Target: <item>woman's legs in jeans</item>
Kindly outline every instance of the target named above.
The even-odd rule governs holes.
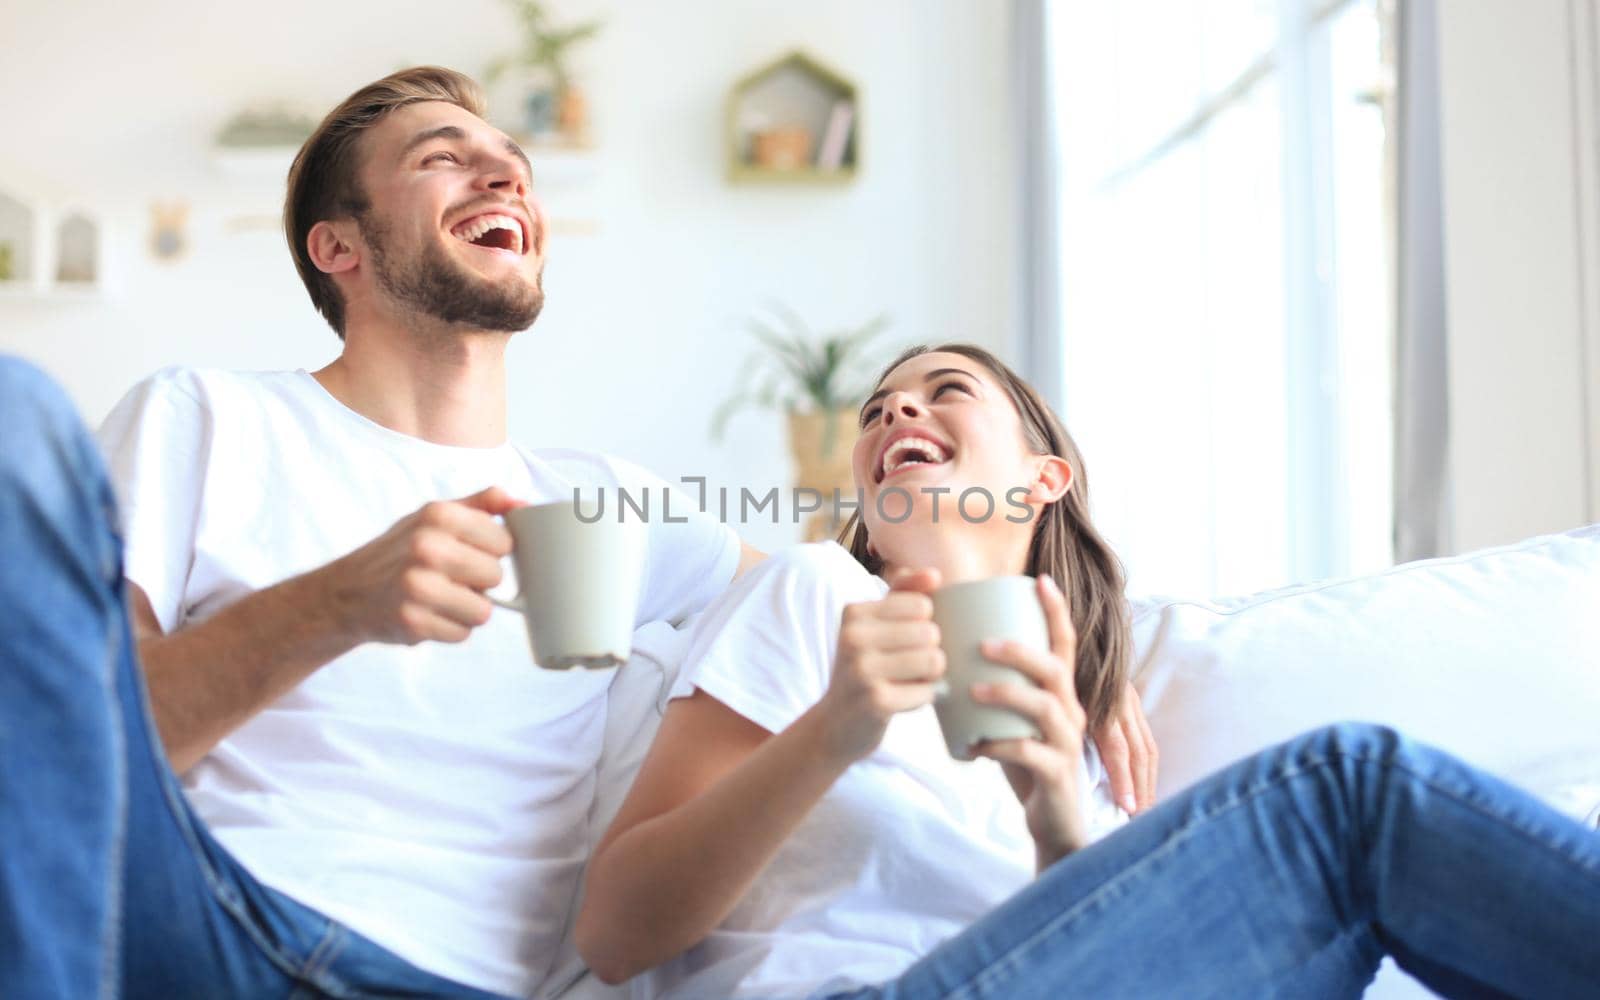
[[[1386,952],[1431,988],[1448,996],[1572,997],[1595,994],[1600,978],[1600,836],[1511,786],[1383,728],[1349,725],[1320,730],[1231,766],[1057,865],[991,914],[914,965],[901,979],[860,994],[887,998],[990,997],[1343,997],[1360,995]]]

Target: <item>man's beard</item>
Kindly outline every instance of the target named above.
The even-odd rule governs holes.
[[[425,244],[420,254],[407,261],[393,261],[388,253],[389,229],[366,212],[357,217],[364,239],[371,248],[374,273],[380,287],[402,305],[446,324],[490,331],[515,332],[529,328],[540,314],[544,300],[541,270],[531,285],[515,278],[494,282],[474,275],[446,255],[438,243]]]

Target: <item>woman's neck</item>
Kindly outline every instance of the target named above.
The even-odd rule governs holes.
[[[980,536],[947,530],[918,532],[905,538],[886,537],[873,545],[883,562],[882,575],[887,579],[900,570],[936,569],[940,572],[943,585],[998,576],[1019,575],[1026,573],[1030,537],[1024,534],[1014,538],[1000,538],[991,530]]]

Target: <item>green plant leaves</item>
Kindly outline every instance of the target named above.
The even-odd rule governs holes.
[[[792,308],[781,302],[769,303],[765,313],[748,319],[747,328],[763,349],[749,356],[739,370],[739,383],[743,387],[719,406],[712,420],[712,437],[720,440],[732,416],[746,408],[775,409],[786,412],[805,408],[828,411],[851,405],[864,398],[872,384],[881,353],[872,349],[872,341],[891,325],[887,315],[879,315],[863,325],[817,334]]]

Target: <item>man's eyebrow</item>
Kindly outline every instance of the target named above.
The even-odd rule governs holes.
[[[930,371],[924,375],[924,381],[928,382],[945,375],[957,374],[976,379],[971,373],[959,368],[941,368]],[[867,398],[862,407],[862,411],[869,405],[887,395],[889,390],[880,389]]]
[[[433,140],[442,139],[461,141],[467,138],[466,132],[457,125],[444,125],[418,133],[406,144],[401,154],[402,159],[419,146]],[[504,141],[504,149],[519,160],[523,166],[527,177],[531,184],[532,170],[531,163],[524,150],[507,136]]]
[[[406,144],[401,153],[402,158],[410,153],[419,146],[437,139],[461,140],[466,138],[466,132],[458,126],[450,125],[444,125],[418,133]]]

